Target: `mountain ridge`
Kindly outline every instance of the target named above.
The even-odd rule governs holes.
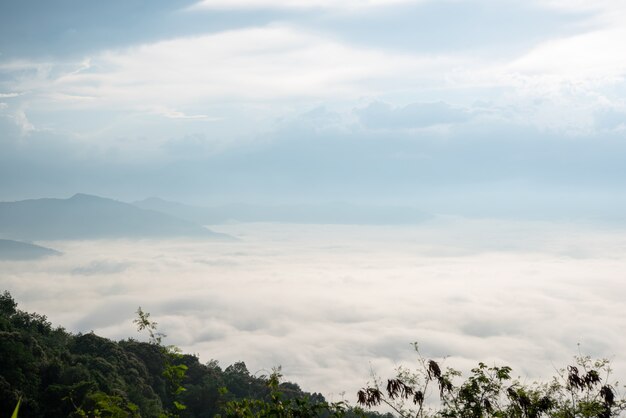
[[[0,239],[0,260],[5,261],[12,260],[10,261],[21,260],[32,260],[61,254],[60,252],[53,249],[38,245],[14,240]]]
[[[76,239],[125,238],[156,238],[179,237],[225,239],[235,239],[224,234],[219,234],[191,221],[177,218],[171,215],[148,209],[143,209],[121,201],[83,193],[77,193],[67,199],[49,198],[32,199],[13,202],[0,202],[0,238],[19,240],[53,240]]]

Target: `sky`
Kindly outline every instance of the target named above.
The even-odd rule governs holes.
[[[622,40],[626,38],[626,7],[621,0],[577,1],[551,0],[325,0],[81,1],[71,0],[47,1],[26,0],[0,2],[0,201],[40,197],[68,197],[79,191],[130,201],[151,196],[204,205],[229,202],[270,203],[352,202],[413,205],[438,213],[513,216],[523,213],[612,218],[624,208],[626,149],[622,138],[626,127],[626,59]]]

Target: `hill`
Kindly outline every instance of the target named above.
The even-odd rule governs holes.
[[[107,238],[142,238],[175,237],[212,238],[229,239],[227,235],[215,233],[191,221],[179,219],[170,215],[151,210],[142,209],[127,203],[86,194],[77,194],[68,199],[57,199],[49,198],[9,202],[0,202],[0,237],[9,239],[26,240],[96,239]]]
[[[196,356],[180,353],[175,349],[161,345],[160,341],[140,342],[132,339],[115,341],[91,333],[75,335],[67,332],[62,328],[54,328],[43,315],[21,311],[9,293],[0,293],[0,412],[12,411],[21,397],[20,417],[151,417],[212,418],[218,416],[251,417],[227,412],[242,404],[248,405],[256,400],[273,405],[302,409],[308,405],[326,408],[327,403],[320,393],[305,393],[296,383],[282,382],[273,388],[268,377],[250,373],[244,362],[237,362],[223,369],[215,359],[203,365]],[[290,416],[328,418],[322,413]],[[344,418],[357,417],[352,410],[347,410]],[[358,414],[362,417],[381,417],[376,413]],[[149,328],[153,325],[147,320],[146,324]],[[273,414],[272,417],[288,416]]]
[[[61,253],[55,250],[37,245],[10,240],[0,239],[0,260],[31,260],[56,255],[60,255]]]

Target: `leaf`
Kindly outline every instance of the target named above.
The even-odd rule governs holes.
[[[21,402],[21,398],[19,398],[17,404],[13,413],[11,417],[12,418],[18,418],[18,413]]]

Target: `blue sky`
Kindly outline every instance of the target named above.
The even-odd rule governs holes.
[[[626,181],[624,133],[626,129],[626,58],[622,40],[626,38],[626,6],[622,1],[508,0],[318,0],[90,1],[62,0],[53,2],[24,0],[0,3],[0,199],[7,200],[88,192],[128,200],[156,195],[175,200],[206,204],[228,202],[276,203],[341,201],[416,205],[435,212],[475,214],[547,214],[569,210],[572,215],[611,216],[623,212]]]

